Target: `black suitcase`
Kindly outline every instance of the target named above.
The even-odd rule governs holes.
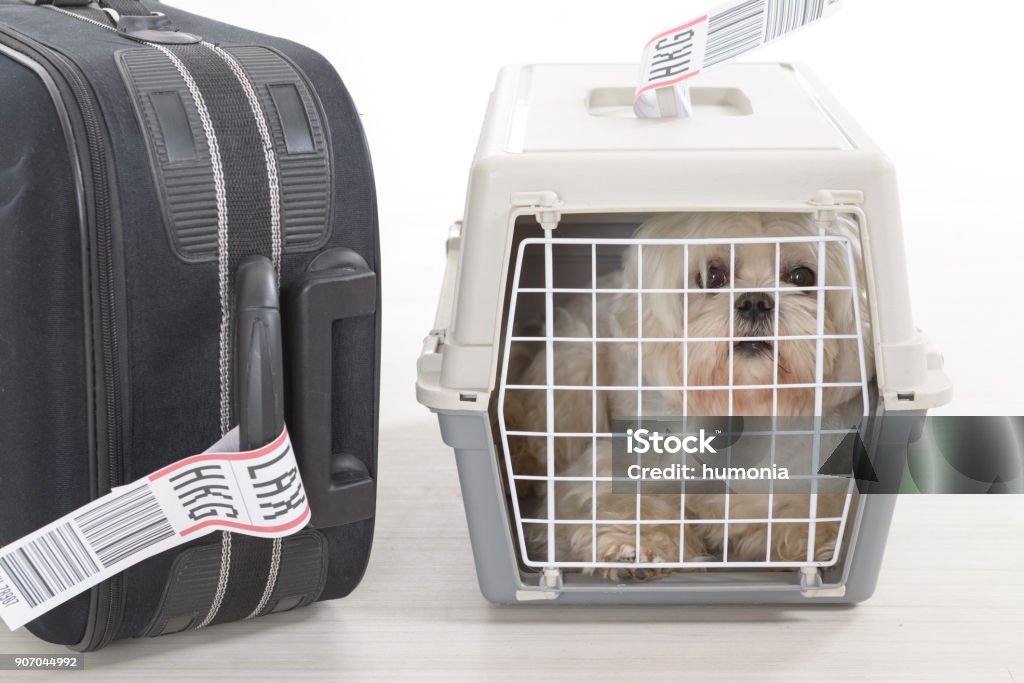
[[[360,582],[369,558],[375,507],[380,317],[377,218],[371,164],[358,114],[338,75],[322,57],[307,48],[179,11],[151,1],[0,0],[0,429],[6,442],[0,452],[0,546],[11,542],[111,491],[209,446],[241,421],[243,445],[257,446],[274,438],[286,417],[312,513],[311,525],[279,542],[218,532],[145,561],[31,622],[29,629],[40,638],[86,652],[123,638],[155,636],[278,612],[348,595]],[[278,290],[283,327],[277,324]]]

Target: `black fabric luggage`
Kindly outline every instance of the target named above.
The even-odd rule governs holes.
[[[279,612],[345,596],[359,584],[369,558],[374,519],[379,371],[379,263],[375,193],[369,155],[357,112],[340,78],[321,56],[302,46],[199,17],[150,1],[0,0],[0,431],[0,547],[123,485],[207,448],[241,421],[243,445],[260,446],[276,436],[282,419],[287,422],[312,512],[311,525],[279,542],[219,532],[150,559],[54,609],[28,626],[40,638],[85,651],[125,638],[156,636]]]

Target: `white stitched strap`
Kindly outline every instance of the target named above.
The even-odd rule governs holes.
[[[229,227],[226,188],[222,158],[216,133],[203,95],[187,67],[172,51],[158,44],[149,44],[164,54],[174,65],[185,82],[192,96],[202,123],[209,149],[216,191],[218,219],[218,275],[221,316],[219,339],[220,415],[221,433],[226,434],[231,428],[231,341],[230,337],[232,316],[229,292],[230,275],[229,268]],[[231,536],[230,532],[222,532],[220,573],[217,588],[209,613],[197,628],[205,628],[215,619],[221,607],[230,576]]]
[[[232,314],[229,293],[230,274],[229,269],[230,256],[229,247],[229,222],[224,168],[216,133],[203,95],[187,67],[172,51],[161,45],[150,44],[168,57],[184,80],[194,100],[208,142],[215,185],[218,217],[218,272],[221,314],[220,337],[220,407],[221,431],[223,435],[231,430],[231,342],[230,335]]]
[[[203,46],[209,49],[219,56],[231,69],[245,93],[250,105],[256,125],[262,140],[268,180],[268,194],[271,212],[272,263],[279,278],[283,242],[280,191],[280,179],[274,142],[267,123],[263,108],[250,78],[232,54],[208,42],[202,42]]]
[[[231,54],[219,47],[208,42],[202,42],[203,46],[215,53],[229,66],[246,95],[258,130],[262,139],[268,182],[268,194],[271,212],[272,262],[276,277],[280,280],[281,257],[283,240],[282,235],[280,192],[280,182],[276,152],[263,109],[251,80],[240,64]],[[278,538],[273,544],[268,579],[260,602],[248,618],[256,617],[266,607],[275,586],[281,559],[282,543]]]
[[[245,619],[252,619],[258,617],[267,606],[275,588],[279,573],[283,542],[282,538],[276,538],[273,542],[272,557],[266,585],[260,601],[256,607]]]
[[[216,617],[219,612],[226,592],[230,575],[231,561],[231,549],[232,545],[231,540],[232,534],[225,532],[222,535],[220,566],[220,570],[215,595],[210,610],[204,620],[195,629],[201,629],[209,626]]]

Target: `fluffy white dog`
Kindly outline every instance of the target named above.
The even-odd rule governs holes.
[[[635,340],[631,343],[598,343],[596,363],[592,356],[593,297],[584,294],[562,305],[555,314],[556,336],[588,339],[580,344],[560,343],[555,353],[555,385],[591,387],[596,366],[598,386],[659,388],[643,392],[642,414],[652,416],[728,416],[730,391],[700,388],[732,386],[732,414],[739,416],[813,416],[815,409],[815,385],[817,354],[819,262],[818,242],[777,243],[738,244],[733,257],[728,244],[690,244],[687,273],[683,245],[631,247],[625,252],[621,268],[601,278],[600,289],[644,290],[696,290],[689,294],[644,294],[641,307],[634,292],[603,296],[597,312],[597,338]],[[599,570],[611,579],[652,579],[666,573],[657,563],[721,562],[725,544],[729,561],[763,562],[769,554],[767,523],[730,523],[726,542],[722,523],[690,524],[680,535],[680,518],[724,520],[727,496],[719,493],[687,493],[683,512],[679,495],[640,495],[640,517],[645,520],[665,520],[666,524],[644,524],[637,545],[637,496],[612,493],[610,482],[593,483],[586,478],[612,476],[611,443],[599,439],[595,456],[592,439],[556,439],[556,475],[585,481],[558,483],[552,492],[542,485],[517,487],[521,501],[538,501],[536,518],[547,519],[548,496],[553,496],[557,520],[623,520],[623,524],[598,525],[595,550],[591,524],[557,525],[555,544],[558,562],[592,562],[616,565]],[[819,230],[811,216],[800,214],[702,213],[658,215],[640,226],[634,237],[642,239],[814,238]],[[555,395],[556,432],[610,433],[612,418],[638,415],[637,391],[598,391],[596,407],[590,391],[558,391]],[[873,373],[866,296],[855,302],[849,291],[826,291],[824,335],[856,334],[855,306],[860,308],[868,372]],[[860,383],[862,376],[857,341],[825,340],[822,365],[824,383]],[[546,431],[546,393],[509,391],[505,403],[506,427],[513,431]],[[808,523],[774,524],[770,536],[772,561],[801,562],[808,557]],[[508,383],[543,387],[548,383],[545,352],[512,350]],[[509,440],[514,473],[543,477],[548,471],[543,440]],[[823,415],[858,416],[863,412],[860,386],[824,389]],[[768,495],[761,493],[728,495],[729,520],[767,520]],[[846,249],[838,243],[827,246],[824,286],[848,286],[851,280]],[[776,493],[771,518],[806,520],[811,513],[808,493]],[[813,554],[818,561],[832,558],[837,540],[838,523],[818,523]],[[845,495],[826,492],[818,497],[816,518],[841,516]],[[547,557],[547,526],[538,524],[526,531],[531,559]],[[828,232],[849,237],[856,265],[861,263],[856,225],[840,217]],[[729,342],[688,342],[661,342],[636,340],[733,339]],[[764,290],[730,294],[730,288]],[[774,341],[775,335],[797,339]]]

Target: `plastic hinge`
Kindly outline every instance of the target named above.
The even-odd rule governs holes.
[[[532,601],[547,601],[554,600],[560,597],[563,586],[563,577],[561,571],[556,568],[546,568],[541,573],[539,579],[539,585],[538,589],[532,590],[521,590],[516,592],[516,599],[521,602]]]
[[[812,567],[805,567],[801,569],[801,576],[800,583],[802,596],[809,599],[840,598],[845,597],[846,593],[846,585],[832,585],[828,586],[824,585],[822,576],[819,569]]]
[[[541,576],[541,588],[548,590],[561,590],[563,585],[563,576],[560,570],[556,568],[545,568]]]
[[[864,202],[864,193],[856,190],[823,190],[818,192],[812,204],[819,207],[816,218],[820,222],[829,224],[835,221],[840,210],[844,207],[861,206]]]
[[[512,205],[516,207],[529,207],[536,210],[536,218],[544,230],[551,230],[556,229],[561,220],[561,214],[557,209],[562,203],[558,194],[552,191],[540,191],[536,192],[529,192],[517,193],[512,196]]]

